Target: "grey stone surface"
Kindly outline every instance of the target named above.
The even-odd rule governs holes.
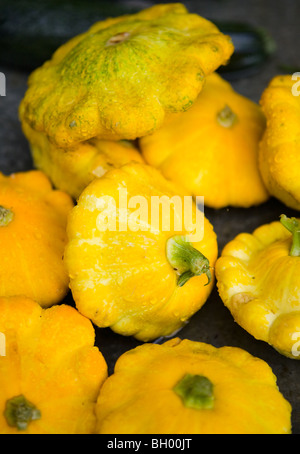
[[[247,2],[238,0],[208,0],[204,1],[187,1],[186,5],[191,10],[211,19],[217,20],[240,21],[263,27],[274,37],[277,47],[273,59],[256,74],[232,82],[237,91],[258,102],[263,90],[273,76],[281,72],[279,66],[283,64],[299,66],[300,62],[299,48],[300,40],[299,28],[300,4],[299,0],[287,0],[283,2],[267,0],[248,0]],[[278,387],[292,405],[293,434],[300,434],[300,361],[285,358],[263,342],[256,340],[234,322],[229,312],[222,303],[215,288],[209,299],[202,309],[192,318],[190,322],[178,335],[183,338],[211,343],[216,346],[230,345],[243,348],[268,362],[278,379]],[[33,168],[27,142],[23,136],[18,118],[18,106],[26,89],[27,73],[5,68],[0,69],[6,76],[6,96],[0,98],[0,169],[4,174]],[[243,231],[250,232],[261,224],[277,219],[281,213],[294,214],[272,198],[267,204],[245,210],[230,208],[216,211],[206,208],[206,214],[213,224],[218,235],[220,252],[224,245],[237,234]],[[118,336],[108,329],[96,329],[96,340],[108,363],[111,374],[116,359],[125,351],[140,344],[135,339]],[[148,6],[154,2],[133,1],[128,3],[139,7]],[[66,299],[69,304],[73,304],[70,293]]]

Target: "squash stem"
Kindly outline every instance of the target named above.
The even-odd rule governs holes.
[[[289,231],[292,233],[292,246],[291,246],[289,255],[292,256],[300,256],[300,224],[299,222],[295,217],[289,218],[285,215],[281,215],[280,217],[280,221],[283,226]]]
[[[190,408],[197,410],[208,409],[212,409],[214,406],[214,401],[213,386],[210,380],[206,376],[198,375],[186,374],[176,385],[173,390],[182,400],[185,407]]]
[[[22,395],[20,395],[9,399],[6,403],[6,407],[4,413],[4,415],[8,425],[12,427],[15,427],[19,430],[26,430],[30,422],[34,420],[40,419],[41,415],[40,411],[30,402]]]
[[[167,258],[171,266],[176,270],[179,275],[177,285],[181,287],[191,278],[195,276],[199,276],[205,273],[208,279],[207,286],[211,281],[211,274],[209,260],[199,251],[190,244],[184,236],[173,236],[167,242]]]
[[[2,227],[6,226],[12,221],[13,217],[14,216],[12,211],[8,209],[7,209],[0,205],[0,227]]]
[[[130,33],[128,32],[122,32],[112,37],[107,41],[106,46],[109,46],[118,44],[126,40],[130,35]]]
[[[225,105],[225,106],[222,110],[217,113],[217,120],[220,125],[226,128],[229,128],[233,126],[237,119],[237,116],[228,105]]]

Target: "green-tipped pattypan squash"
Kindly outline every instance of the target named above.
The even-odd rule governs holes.
[[[214,24],[196,14],[190,14],[182,3],[156,5],[132,15],[126,15],[101,21],[93,25],[87,32],[75,37],[58,49],[50,60],[32,73],[29,79],[29,87],[20,106],[20,117],[34,129],[45,134],[54,143],[59,147],[69,147],[94,137],[105,139],[134,139],[154,131],[162,124],[167,113],[185,111],[192,105],[202,88],[206,76],[227,62],[233,52],[233,45],[230,38],[222,33]]]

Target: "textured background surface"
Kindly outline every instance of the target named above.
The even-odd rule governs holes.
[[[287,0],[283,2],[275,2],[271,0],[249,0],[245,3],[238,0],[185,1],[190,11],[198,13],[212,20],[239,21],[266,28],[276,42],[276,51],[272,59],[257,73],[232,81],[234,89],[258,102],[263,90],[273,76],[281,72],[281,65],[300,66],[299,48],[300,40],[299,26],[300,4],[299,0]],[[232,345],[240,347],[268,362],[277,377],[279,389],[293,406],[292,420],[293,424],[293,433],[300,434],[300,362],[283,357],[263,342],[257,341],[234,322],[229,312],[223,305],[215,289],[205,305],[179,334],[181,338],[186,338],[210,343],[216,346]],[[18,105],[25,91],[28,72],[5,66],[0,67],[0,71],[6,75],[6,97],[0,97],[0,170],[4,173],[8,173],[30,169],[32,164],[27,143],[22,134],[18,118]],[[275,220],[283,212],[289,215],[296,215],[273,199],[259,207],[243,210],[230,208],[217,211],[206,208],[206,214],[213,224],[217,233],[220,251],[226,242],[242,231],[250,232],[263,223]],[[123,352],[139,344],[136,340],[119,336],[107,329],[96,329],[96,341],[108,363],[110,372],[112,372],[115,361]],[[70,8],[56,26],[61,28],[67,16],[75,34],[85,30],[97,18],[93,16],[90,23],[75,15]],[[124,6],[136,9],[149,6],[156,2],[144,1],[127,1]],[[34,21],[46,21],[39,11],[34,17]],[[57,14],[52,19],[54,31]],[[66,300],[72,305],[72,299],[70,294]],[[100,11],[103,6],[99,3]]]

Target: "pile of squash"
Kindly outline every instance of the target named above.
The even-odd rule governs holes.
[[[219,257],[217,237],[210,222],[196,205],[196,196],[204,196],[205,205],[216,209],[232,206],[246,208],[266,202],[271,195],[298,211],[300,206],[300,184],[297,173],[300,147],[300,98],[292,95],[291,76],[276,76],[266,88],[259,105],[239,94],[215,71],[228,62],[234,50],[231,40],[212,23],[196,14],[190,14],[182,4],[160,4],[136,13],[99,22],[58,49],[50,60],[31,74],[19,111],[22,128],[29,143],[36,170],[0,176],[0,239],[2,246],[0,297],[0,331],[5,337],[5,355],[0,356],[0,433],[63,434],[94,434],[291,433],[291,407],[277,388],[276,379],[269,365],[240,348],[228,347],[216,348],[208,344],[179,339],[176,334],[207,301],[216,281],[220,297],[236,321],[253,336],[270,344],[281,354],[295,360],[300,358],[293,349],[300,330],[300,225],[297,219],[284,217],[251,233],[241,233],[224,248]],[[192,229],[185,225],[178,231],[174,222],[165,230],[161,225],[151,228],[151,218],[140,217],[140,229],[122,229],[122,210],[119,204],[122,189],[130,199],[150,201],[152,197],[191,197],[197,221],[203,224],[203,236],[195,241]],[[95,329],[106,327],[123,336],[134,336],[142,344],[118,358],[113,374],[109,378],[105,359],[95,344]],[[63,303],[70,287],[76,308]],[[137,205],[127,208],[130,214],[135,214]],[[115,228],[108,229],[106,213]],[[170,340],[158,343],[152,341],[171,336]],[[174,220],[179,214],[174,203]]]

